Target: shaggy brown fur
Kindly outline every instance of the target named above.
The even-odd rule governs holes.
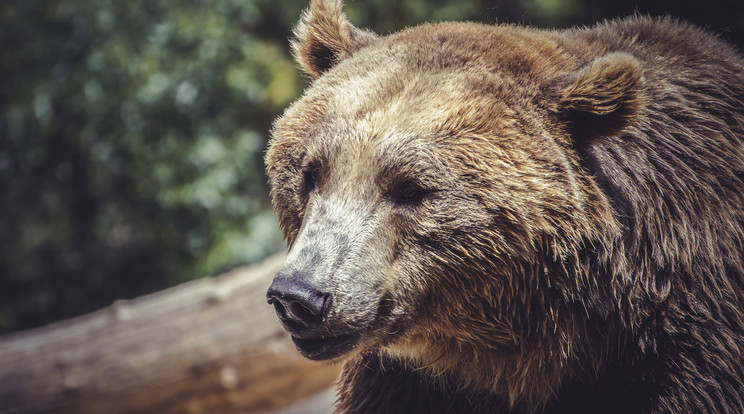
[[[631,18],[568,31],[545,31],[522,27],[451,23],[418,26],[383,38],[353,27],[343,14],[339,0],[314,0],[297,27],[294,48],[299,63],[315,80],[307,92],[276,122],[267,160],[275,208],[291,249],[278,281],[304,293],[289,302],[276,287],[271,300],[302,353],[313,359],[346,360],[337,409],[345,413],[494,413],[744,413],[744,60],[730,47],[702,30],[671,19]],[[323,297],[316,309],[304,299]]]

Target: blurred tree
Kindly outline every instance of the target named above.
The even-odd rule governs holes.
[[[181,2],[90,0],[5,0],[0,5],[0,294],[0,333],[24,329],[100,308],[117,298],[128,298],[257,260],[283,245],[269,206],[262,156],[272,119],[301,91],[302,85],[286,43],[306,0],[197,0]],[[713,30],[732,42],[744,43],[744,3],[740,0],[691,1],[649,0],[642,3],[580,0],[365,0],[349,1],[346,8],[354,24],[385,34],[424,21],[459,20],[511,22],[553,27],[590,23],[603,18],[639,13],[676,15]]]
[[[302,4],[286,7],[266,1],[215,1],[169,2],[90,0],[10,1],[0,3],[0,39],[3,49],[0,71],[0,243],[0,332],[29,327],[99,308],[118,297],[130,297],[258,259],[282,246],[269,206],[261,156],[271,121],[300,91],[296,71],[285,46],[291,25]]]

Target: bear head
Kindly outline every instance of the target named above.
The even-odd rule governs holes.
[[[425,24],[383,37],[351,25],[341,10],[341,0],[314,0],[296,28],[293,48],[297,61],[313,81],[304,94],[275,123],[266,159],[273,203],[290,251],[267,296],[302,355],[315,360],[342,359],[377,349],[419,366],[445,371],[452,369],[475,383],[478,375],[511,378],[506,392],[516,398],[535,369],[553,369],[546,376],[545,393],[566,374],[569,359],[585,351],[580,344],[589,328],[587,315],[606,315],[624,288],[619,263],[611,263],[612,241],[621,236],[621,225],[611,204],[583,159],[593,142],[629,127],[643,108],[643,77],[637,61],[629,55],[614,52],[597,58],[568,57],[563,51],[572,46],[530,28],[459,23]],[[603,278],[595,276],[593,268],[610,269]]]

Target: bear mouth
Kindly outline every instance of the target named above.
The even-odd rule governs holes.
[[[294,336],[291,337],[295,345],[302,355],[312,360],[326,360],[338,357],[346,353],[352,349],[359,338],[359,334],[347,334],[329,338],[301,338]]]

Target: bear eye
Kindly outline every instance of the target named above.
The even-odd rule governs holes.
[[[400,205],[418,205],[431,191],[412,181],[406,181],[399,184],[389,193],[389,197],[393,203]]]
[[[311,164],[303,168],[302,172],[303,176],[303,186],[306,192],[309,193],[316,189],[318,185],[319,173],[319,168]]]

